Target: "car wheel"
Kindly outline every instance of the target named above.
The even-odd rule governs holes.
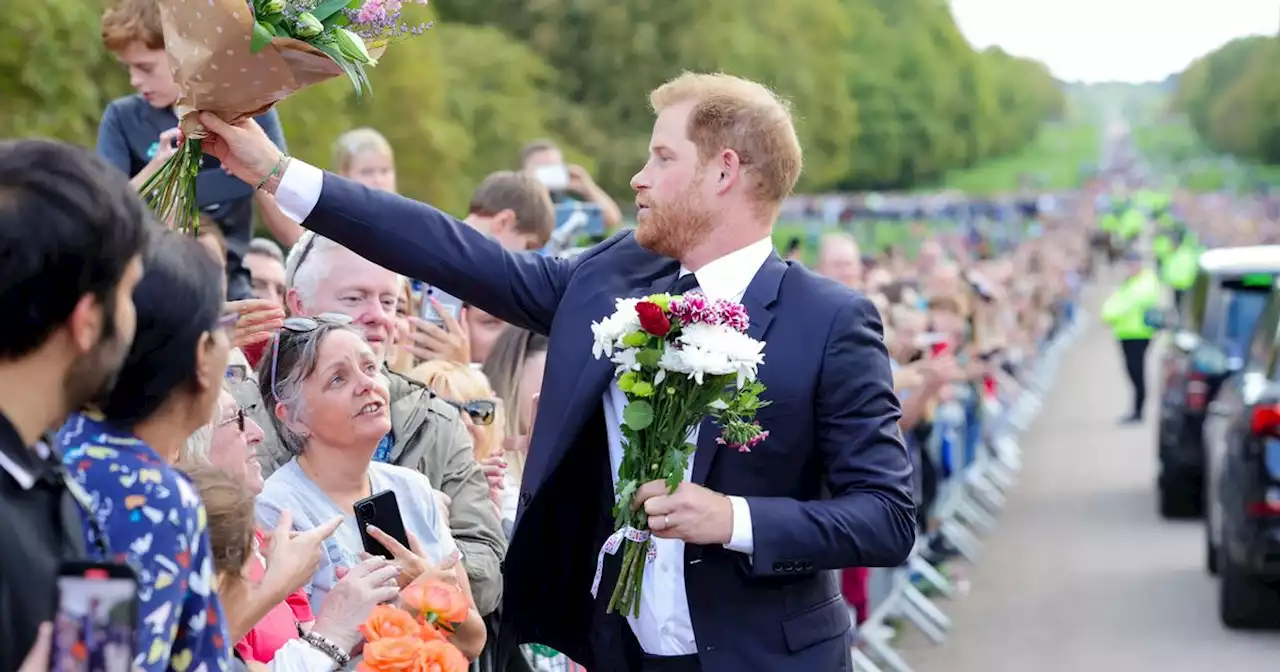
[[[1271,629],[1280,629],[1280,592],[1276,585],[1265,582],[1252,575],[1244,568],[1232,562],[1229,557],[1221,558],[1219,589],[1219,606],[1220,620],[1227,628],[1248,630]]]
[[[1182,472],[1168,472],[1161,477],[1158,487],[1159,512],[1162,517],[1168,519],[1187,519],[1200,517],[1204,510],[1202,478],[1198,475],[1193,475]]]

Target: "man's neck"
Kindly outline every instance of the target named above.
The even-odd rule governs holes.
[[[64,389],[65,370],[51,364],[39,353],[19,360],[0,362],[0,379],[7,382],[0,386],[0,411],[13,425],[26,446],[34,446],[44,434],[62,423],[69,412]]]
[[[719,226],[712,230],[702,242],[682,254],[679,260],[685,269],[695,273],[710,263],[752,245],[769,236],[772,228],[771,220],[762,222],[745,222]]]

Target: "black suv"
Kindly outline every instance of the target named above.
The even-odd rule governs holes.
[[[1202,254],[1196,284],[1184,294],[1175,317],[1148,319],[1153,327],[1168,322],[1173,334],[1162,353],[1159,424],[1157,433],[1159,462],[1158,495],[1160,514],[1167,518],[1192,518],[1203,514],[1205,455],[1202,436],[1206,410],[1224,380],[1241,366],[1247,343],[1272,287],[1274,274],[1280,273],[1280,245],[1213,249]]]
[[[1209,417],[1205,424],[1205,441],[1208,452],[1207,477],[1206,562],[1210,572],[1219,574],[1219,610],[1221,622],[1229,628],[1280,628],[1280,290],[1272,292],[1248,347],[1242,369],[1227,379],[1215,400],[1209,405]]]

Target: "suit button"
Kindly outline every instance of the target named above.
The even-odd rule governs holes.
[[[784,571],[791,572],[795,570],[795,563],[792,561],[787,561],[783,563]]]
[[[773,565],[773,572],[781,572],[785,571],[784,563],[780,562],[775,562]]]
[[[527,491],[522,491],[519,496],[519,501],[522,506],[527,506],[531,499],[531,494]]]

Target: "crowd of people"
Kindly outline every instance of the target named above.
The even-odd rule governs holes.
[[[126,0],[103,15],[102,40],[128,68],[136,92],[107,106],[95,153],[44,139],[0,143],[0,310],[14,317],[0,339],[0,387],[0,528],[9,540],[0,554],[0,670],[48,670],[56,579],[66,557],[127,565],[137,578],[136,670],[270,669],[277,672],[343,668],[359,655],[369,612],[420,581],[446,581],[465,594],[469,609],[448,639],[470,660],[494,651],[507,547],[525,500],[521,488],[551,344],[546,335],[512,325],[429,284],[377,264],[336,241],[302,228],[273,191],[248,187],[209,157],[199,177],[202,223],[197,235],[165,230],[134,193],[174,150],[176,88],[167,69],[159,15],[151,0]],[[939,480],[981,441],[981,400],[1012,384],[1070,312],[1088,254],[1086,233],[1094,204],[1081,197],[1038,219],[1034,235],[995,237],[961,230],[929,238],[912,259],[902,249],[863,250],[848,232],[821,237],[812,272],[866,296],[879,314],[913,471],[918,529],[938,557],[954,553],[935,533],[931,509]],[[592,204],[605,234],[622,226],[622,212],[581,167],[567,166],[553,142],[535,140],[513,157],[513,170],[493,173],[476,187],[463,223],[511,252],[546,254],[564,220],[563,203]],[[334,140],[332,171],[373,190],[396,190],[394,153],[377,130],[355,129]],[[377,528],[361,528],[352,510],[360,500],[388,490],[396,496],[408,544]],[[963,437],[935,430],[937,407],[959,399],[972,419]],[[577,664],[550,648],[526,645],[521,665],[564,670]],[[859,618],[866,610],[866,571],[848,568],[844,595]],[[283,131],[270,111],[256,123],[282,151]],[[255,211],[272,239],[252,237]],[[388,555],[368,555],[369,537],[384,546]]]

